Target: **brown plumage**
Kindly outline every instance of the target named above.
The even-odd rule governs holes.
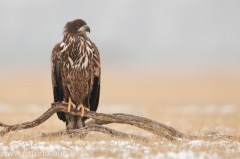
[[[90,109],[92,111],[96,111],[98,106],[100,89],[100,74],[101,70],[100,63],[100,57],[99,52],[95,44],[87,37],[86,32],[90,32],[90,28],[87,26],[86,22],[80,19],[75,20],[67,23],[65,27],[63,41],[55,45],[53,49],[51,57],[52,71],[52,80],[54,99],[55,102],[59,101],[63,101],[71,103],[71,101],[76,105],[76,109],[78,112],[77,107],[83,109],[83,107]],[[87,118],[82,118],[78,116],[75,116],[61,112],[58,112],[57,114],[60,120],[66,122],[67,129],[73,129],[80,128],[84,126],[84,120]]]

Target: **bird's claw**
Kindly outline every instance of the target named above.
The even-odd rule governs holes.
[[[69,104],[67,102],[63,101],[62,100],[62,104]]]
[[[79,112],[80,110],[80,108],[79,110],[76,106],[75,109],[75,113]]]
[[[76,110],[78,112],[79,112],[81,108],[81,117],[85,116],[84,115],[84,109],[87,111],[91,111],[89,109],[85,107],[81,104],[81,105],[78,106]]]
[[[64,101],[61,102],[64,104],[68,104],[68,110],[67,114],[71,114],[69,113],[71,109],[72,106],[74,110],[76,107],[76,106],[72,101],[70,97],[68,103]]]

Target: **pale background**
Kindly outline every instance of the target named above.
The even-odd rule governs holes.
[[[202,106],[215,105],[219,106],[232,105],[239,107],[240,103],[240,30],[240,1],[234,1],[139,1],[135,0],[119,1],[28,1],[21,0],[9,1],[0,1],[0,45],[1,51],[0,56],[0,102],[7,107],[13,106],[21,109],[29,105],[36,105],[45,109],[53,100],[51,81],[50,58],[51,51],[55,44],[61,41],[63,37],[63,28],[66,23],[77,18],[82,18],[87,22],[91,29],[90,39],[98,46],[101,56],[102,71],[101,92],[99,111],[103,112],[106,106],[119,105],[120,109],[112,109],[112,113],[124,111],[122,105],[134,108],[140,106],[146,108],[150,107],[154,110],[161,111],[160,107],[197,105]],[[144,113],[140,115],[151,116]]]

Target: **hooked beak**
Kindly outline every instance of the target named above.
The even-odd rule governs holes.
[[[89,32],[90,34],[90,27],[86,25],[83,26],[78,29],[79,32],[85,31],[83,32]]]
[[[90,33],[90,27],[86,25],[85,26],[85,31]]]

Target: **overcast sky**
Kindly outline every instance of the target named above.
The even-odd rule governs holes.
[[[69,21],[79,18],[85,20],[91,29],[90,39],[97,45],[101,55],[102,66],[105,68],[124,67],[134,67],[175,68],[201,68],[205,69],[219,67],[230,68],[240,68],[240,1],[210,0],[184,0],[178,1],[166,0],[162,1],[138,0],[123,0],[119,1],[103,0],[88,1],[44,0],[0,0],[0,65],[2,70],[11,67],[45,68],[50,67],[50,57],[53,46],[62,40],[63,36],[63,27]]]

